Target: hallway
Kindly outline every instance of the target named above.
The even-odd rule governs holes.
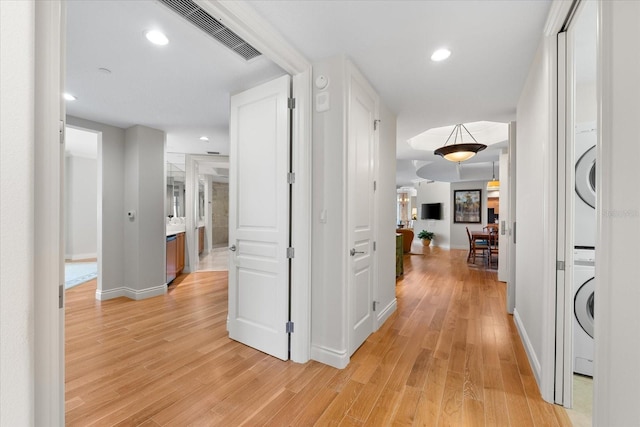
[[[505,314],[505,284],[496,281],[496,273],[466,265],[466,251],[417,246],[412,249],[425,255],[405,255],[405,274],[397,280],[398,311],[355,352],[348,367],[342,371],[312,361],[303,365],[278,360],[228,339],[225,327],[227,311],[226,272],[207,272],[181,276],[166,295],[137,302],[122,298],[101,302],[93,299],[95,280],[67,291],[66,342],[66,425],[197,425],[368,425],[479,425],[494,426],[571,425],[563,408],[542,401],[511,316]]]

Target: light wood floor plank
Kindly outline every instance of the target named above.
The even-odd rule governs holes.
[[[119,298],[103,302],[95,300],[96,280],[66,291],[66,418],[68,426],[213,426],[309,426],[313,425],[370,426],[570,426],[564,408],[543,402],[511,316],[505,312],[505,284],[496,281],[496,272],[485,270],[480,261],[475,265],[466,264],[466,252],[414,245],[413,255],[404,255],[405,274],[396,280],[397,310],[378,331],[372,334],[352,357],[348,367],[341,371],[313,361],[303,364],[281,361],[228,339],[226,328],[227,304],[227,273],[207,272],[179,276],[166,295],[140,301]]]

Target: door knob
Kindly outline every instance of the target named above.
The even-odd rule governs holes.
[[[354,249],[353,247],[350,251],[350,256],[355,256],[355,254],[363,254],[366,252],[360,251],[356,251],[355,247]]]
[[[236,250],[236,245],[233,245],[228,248],[228,249],[233,252],[237,251]]]

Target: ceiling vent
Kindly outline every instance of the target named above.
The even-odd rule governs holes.
[[[212,37],[248,61],[261,55],[261,53],[228,28],[222,24],[212,16],[191,0],[158,0],[173,10]]]

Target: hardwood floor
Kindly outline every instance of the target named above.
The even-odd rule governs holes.
[[[225,328],[227,312],[226,272],[204,272],[179,277],[166,295],[137,302],[122,298],[101,302],[94,299],[96,280],[67,291],[66,326],[66,421],[71,426],[139,425],[143,426],[328,425],[361,426],[407,425],[446,426],[570,426],[570,422],[563,408],[542,401],[511,316],[505,314],[505,284],[496,281],[496,273],[466,264],[466,251],[449,251],[424,247],[425,255],[405,255],[405,274],[395,283],[399,309],[377,332],[371,335],[353,356],[347,368],[341,371],[315,362],[303,364],[283,362],[228,339]]]

